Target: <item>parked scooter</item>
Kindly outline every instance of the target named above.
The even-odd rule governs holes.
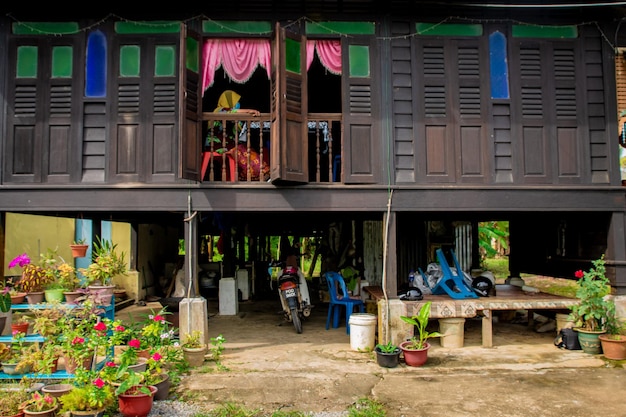
[[[312,307],[310,301],[307,283],[303,273],[297,267],[291,266],[285,266],[284,262],[271,262],[269,269],[270,278],[272,275],[272,268],[279,267],[283,268],[278,272],[277,287],[285,320],[293,323],[295,329],[298,334],[302,333],[302,320],[310,316]]]

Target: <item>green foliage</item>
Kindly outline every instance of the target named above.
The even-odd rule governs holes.
[[[508,247],[509,226],[509,222],[505,221],[492,221],[488,222],[483,222],[478,225],[478,234],[479,246],[484,257],[489,258],[496,256],[498,253],[496,249],[492,246],[492,242],[497,242],[500,247],[507,249]]]
[[[224,348],[223,344],[226,340],[221,334],[216,337],[210,339],[211,342],[209,348],[213,361],[216,362],[219,366],[220,362],[220,358]]]
[[[583,272],[582,270],[576,271],[575,275],[577,279],[578,288],[576,292],[576,297],[580,300],[579,304],[575,305],[571,307],[573,321],[575,321],[577,326],[593,331],[603,329],[609,317],[615,316],[615,306],[612,300],[604,298],[610,294],[610,283],[606,275],[604,255],[602,257],[592,262],[593,266],[589,271]]]
[[[374,400],[366,398],[361,398],[354,404],[348,409],[348,417],[383,417],[388,416],[382,405],[378,402]]]
[[[382,344],[380,343],[375,346],[375,350],[376,349],[383,353],[392,353],[398,349],[398,345],[393,344],[391,340],[389,340],[386,344]]]
[[[419,333],[411,338],[411,344],[405,347],[412,349],[423,349],[428,339],[441,336],[440,332],[427,332],[427,326],[429,321],[432,301],[427,301],[422,305],[418,314],[410,317],[404,316],[399,316],[403,321],[416,327]]]

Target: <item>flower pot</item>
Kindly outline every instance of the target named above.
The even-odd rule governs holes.
[[[154,394],[158,391],[158,388],[154,386],[149,386],[150,394],[146,394],[140,391],[140,387],[136,386],[131,388],[122,394],[118,395],[118,406],[121,414],[126,417],[145,417],[148,415],[152,408],[154,398]]]
[[[20,304],[24,303],[26,295],[28,295],[25,293],[17,293],[19,294],[11,295],[11,303],[14,304]]]
[[[85,257],[88,249],[89,245],[85,244],[71,244],[70,246],[72,253],[73,258]]]
[[[603,334],[598,336],[601,343],[602,351],[604,355],[607,359],[618,360],[622,360],[626,359],[626,335],[613,335]]]
[[[70,413],[72,417],[101,417],[104,415],[105,409],[98,409],[96,410],[85,410],[81,411],[73,410]]]
[[[79,291],[64,291],[63,293],[66,303],[71,304],[75,304],[77,299],[83,296],[85,292]]]
[[[143,357],[137,357],[137,363],[132,365],[128,365],[128,370],[131,370],[138,373],[143,372],[145,371],[147,367],[147,361],[149,360]]]
[[[51,303],[52,302],[58,302],[60,303],[64,301],[64,295],[65,289],[61,288],[55,289],[57,288],[53,289],[48,289],[44,290],[44,297],[46,301],[47,302]]]
[[[204,347],[193,348],[189,348],[183,347],[183,354],[185,359],[188,363],[190,367],[197,367],[202,366],[206,354],[208,349],[205,345]]]
[[[403,352],[403,354],[406,365],[416,367],[422,366],[426,363],[428,356],[428,351],[432,345],[426,342],[423,349],[410,349],[406,347],[413,342],[407,341],[401,343],[399,347]]]
[[[2,368],[2,372],[3,372],[8,375],[15,375],[20,374],[22,373],[17,371],[17,363],[7,363],[1,362]]]
[[[23,411],[19,411],[17,414],[11,415],[0,415],[0,417],[22,417],[24,416],[24,412]]]
[[[44,300],[45,296],[44,291],[34,291],[32,292],[28,292],[26,296],[27,302],[30,304],[35,304],[42,303]]]
[[[115,285],[89,285],[88,287],[90,294],[94,295],[96,304],[100,305],[107,306],[111,305],[114,293]]]
[[[27,417],[55,417],[58,406],[55,406],[55,407],[49,410],[43,411],[31,411],[27,408],[24,409],[24,416]]]
[[[398,347],[392,352],[383,352],[376,348],[375,349],[377,363],[379,366],[389,368],[395,368],[399,362],[399,358],[401,351]]]
[[[29,325],[31,324],[27,323],[12,323],[11,325],[11,329],[12,333],[17,332],[23,333],[26,334],[28,333]]]
[[[44,385],[40,390],[45,394],[49,394],[50,396],[58,398],[71,391],[75,386],[71,384],[48,384],[50,385]]]
[[[154,396],[154,400],[160,401],[161,400],[165,400],[168,398],[171,385],[171,380],[167,374],[162,374],[164,379],[160,382],[153,385],[158,389]]]
[[[600,335],[605,333],[605,330],[597,331],[590,331],[580,328],[574,328],[574,330],[578,332],[578,337],[580,345],[584,353],[593,354],[598,354],[602,353],[602,349],[599,337]]]
[[[65,369],[68,374],[74,374],[79,365],[80,366],[85,369],[91,369],[92,365],[92,355],[80,361],[74,358],[68,356],[64,354],[63,357],[65,365]]]

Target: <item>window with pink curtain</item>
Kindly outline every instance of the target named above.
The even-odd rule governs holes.
[[[259,66],[263,67],[266,71],[269,80],[271,73],[271,50],[270,41],[266,39],[208,39],[204,42],[203,49],[202,72],[203,92],[214,83],[215,72],[221,67],[232,80],[239,83],[245,83]],[[316,53],[322,64],[330,73],[341,75],[341,45],[339,40],[309,40],[307,44],[307,71]]]

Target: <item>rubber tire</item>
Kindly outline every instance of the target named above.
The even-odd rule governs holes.
[[[297,308],[293,307],[295,308],[291,308],[291,316],[294,327],[297,333],[300,334],[302,333],[302,324],[300,318],[298,314]]]

